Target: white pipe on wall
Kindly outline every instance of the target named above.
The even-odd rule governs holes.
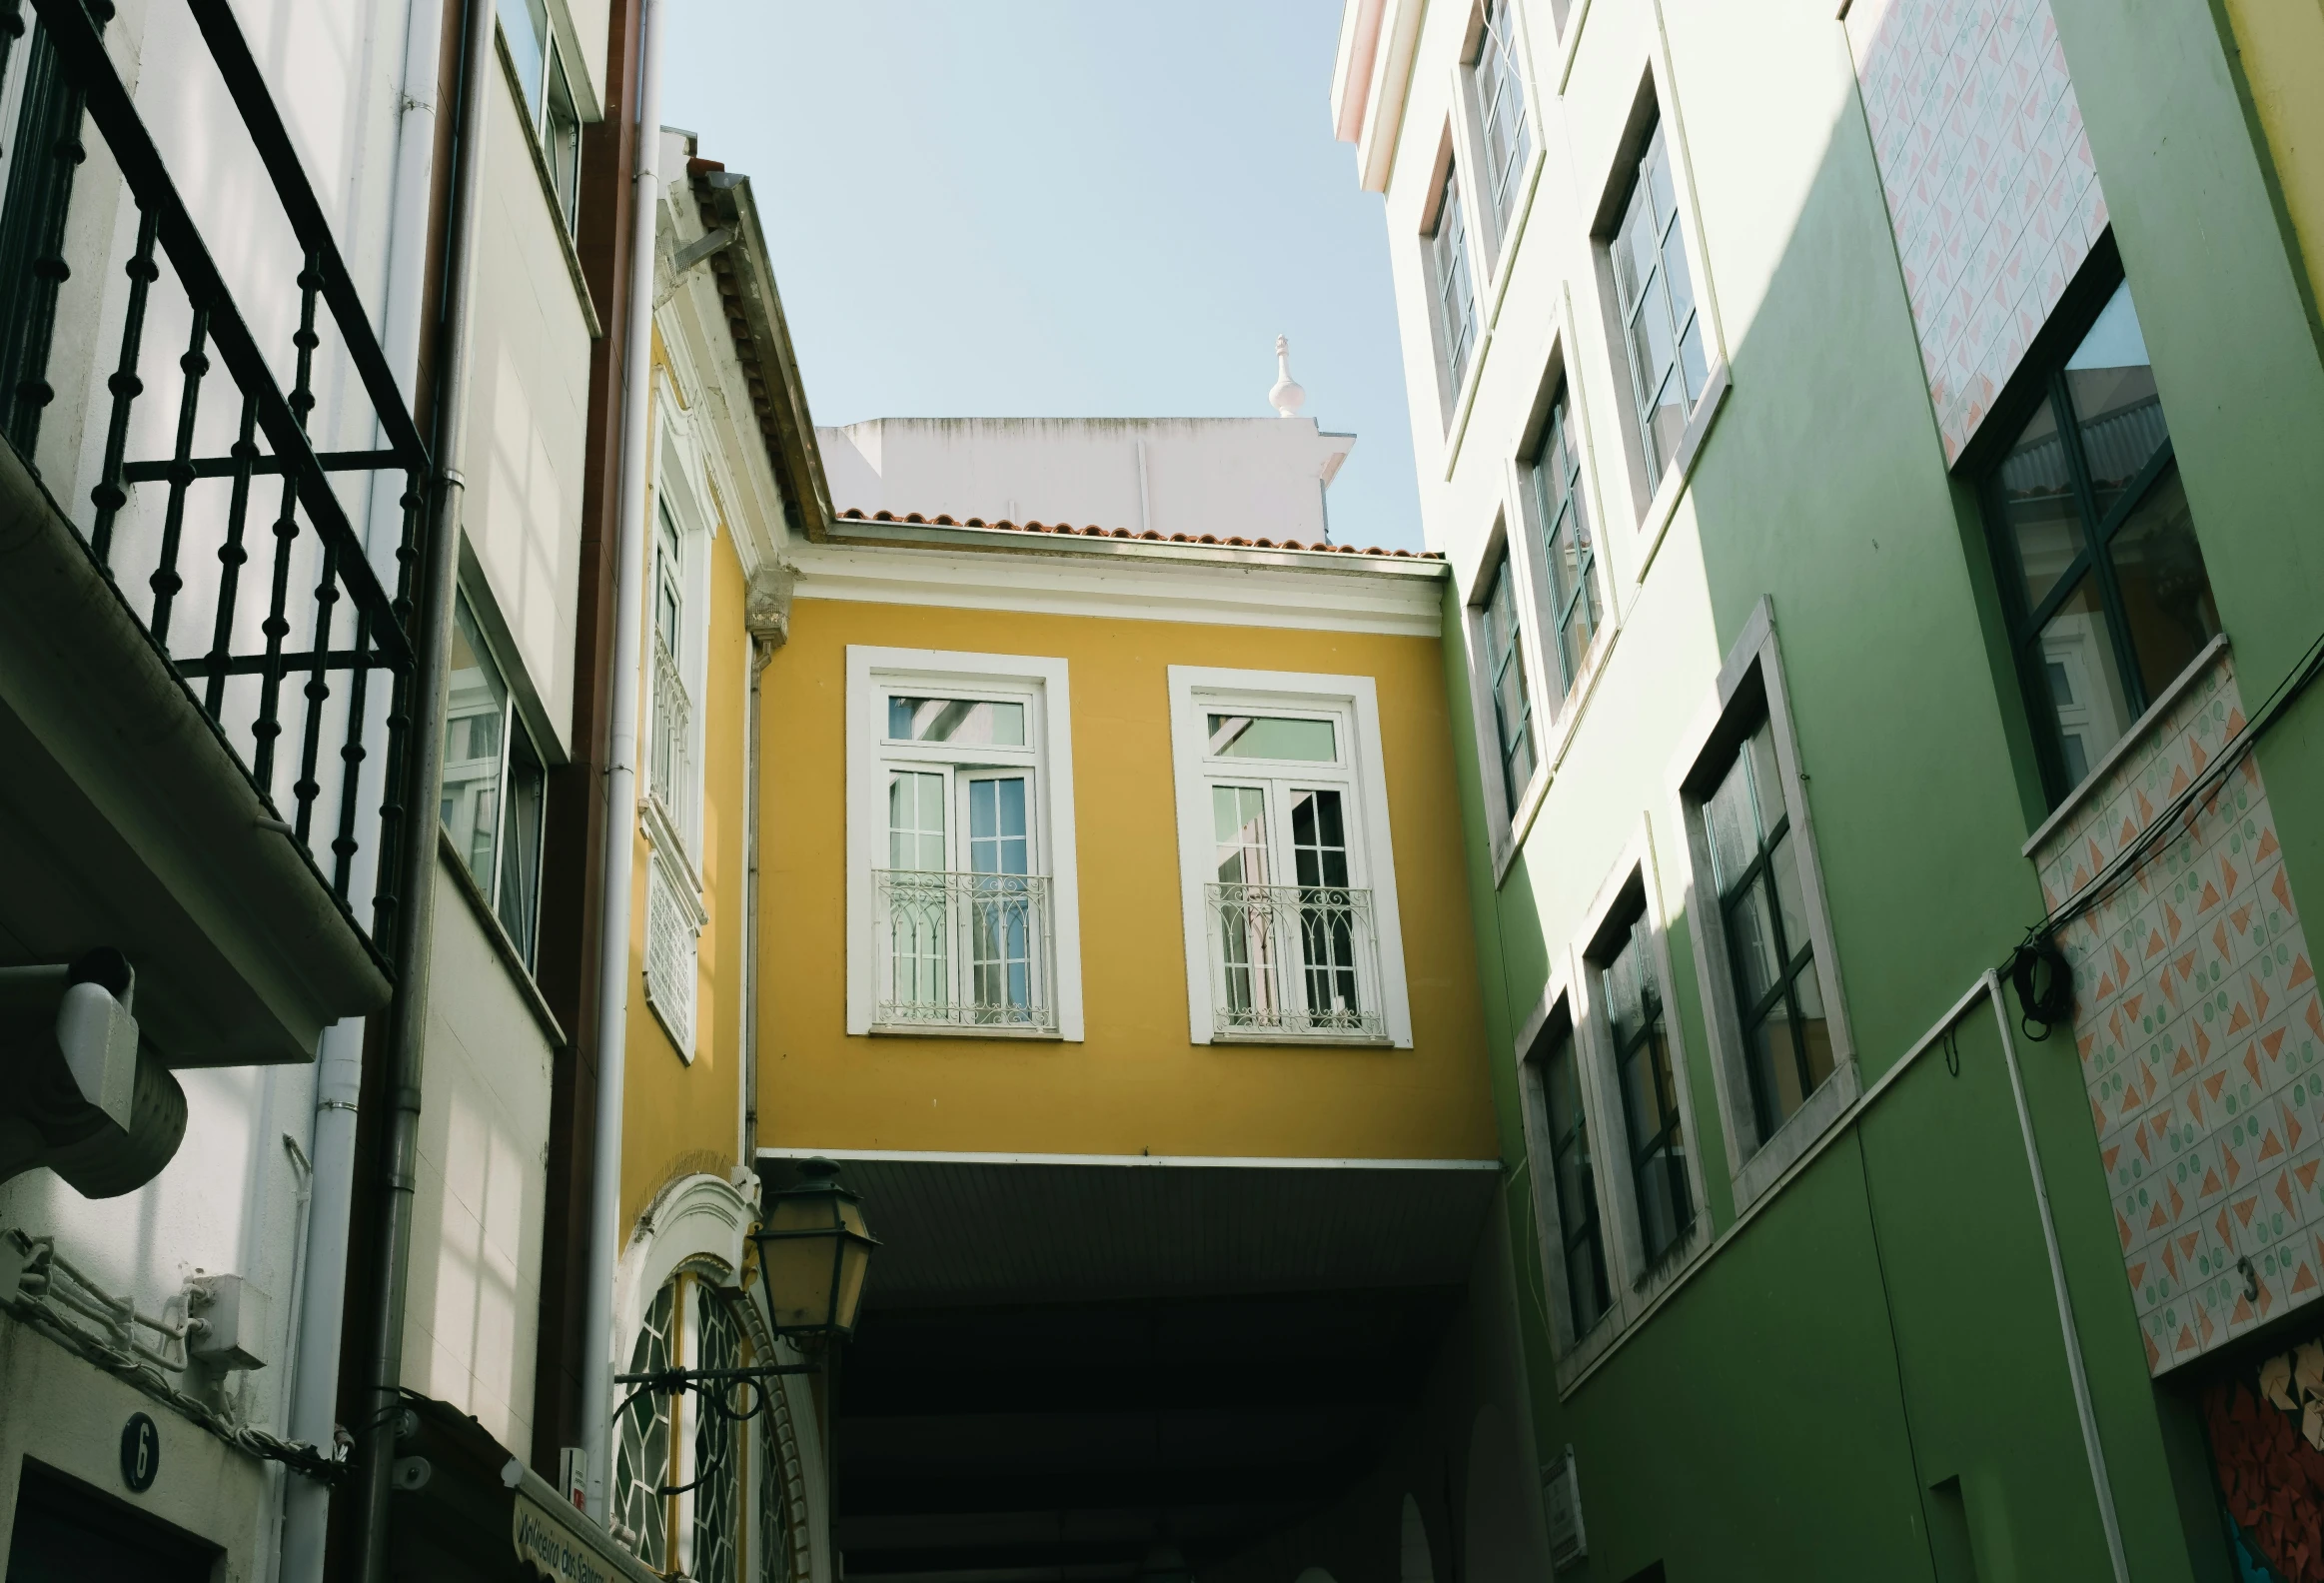
[[[586,1510],[601,1523],[607,1519],[613,1371],[612,1302],[620,1246],[619,1197],[632,878],[641,675],[648,466],[651,325],[658,197],[659,110],[658,55],[663,0],[642,0],[635,90],[636,137],[632,177],[632,226],[622,371],[621,468],[605,794],[602,918],[598,943],[596,1027],[597,1075],[586,1294],[581,1359],[581,1429],[587,1473]]]
[[[311,1166],[303,1284],[297,1308],[289,1434],[329,1452],[334,1448],[361,1071],[367,1021],[357,1017],[333,1024],[323,1035],[316,1076],[315,1107],[306,1147]],[[417,402],[419,348],[426,303],[427,244],[434,183],[445,0],[409,0],[382,311],[382,348],[408,402]],[[293,1474],[287,1479],[278,1575],[283,1583],[321,1583],[325,1570],[330,1487]],[[367,526],[367,550],[376,570],[391,578],[403,524],[401,476],[376,481]],[[365,731],[366,764],[388,764],[384,714]]]

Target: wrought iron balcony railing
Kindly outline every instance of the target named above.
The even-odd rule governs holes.
[[[69,457],[73,477],[95,472],[85,514],[66,503],[89,554],[261,795],[296,834],[314,870],[355,924],[369,889],[371,938],[385,939],[394,911],[391,852],[403,828],[402,764],[411,701],[413,592],[431,463],[424,443],[229,0],[183,0],[258,158],[242,187],[212,159],[189,171],[209,196],[248,205],[230,250],[233,284],[198,227],[164,154],[105,49],[110,0],[29,0],[38,22],[25,36],[20,0],[0,0],[0,73],[11,45],[28,51],[0,230],[0,429],[31,468],[39,456],[42,418],[59,391],[89,390],[87,458]],[[51,363],[61,293],[76,269],[93,265],[70,238],[108,230],[128,243],[123,285],[70,297],[73,315],[120,328],[111,372]],[[135,225],[67,228],[76,182],[100,209],[124,194],[135,207]],[[94,127],[118,172],[84,171],[83,126]],[[147,57],[148,77],[184,85],[199,63]],[[327,432],[361,448],[326,451],[309,435],[323,391]],[[229,400],[204,403],[216,357],[232,386]],[[258,321],[247,315],[237,292],[266,299]],[[292,374],[286,392],[267,349]]]
[[[1386,1037],[1371,890],[1362,888],[1218,883],[1205,887],[1214,1030],[1226,1034],[1365,1039]]]
[[[944,1027],[1049,1030],[1057,1025],[1051,982],[1050,879],[1034,875],[875,869],[871,944],[877,977],[873,1024],[886,1028]]]

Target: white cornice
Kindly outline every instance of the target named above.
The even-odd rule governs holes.
[[[795,600],[823,599],[1012,612],[1348,632],[1423,638],[1440,637],[1443,562],[1366,560],[1342,567],[1319,555],[1299,558],[1227,551],[1248,560],[1198,559],[1131,554],[1208,548],[1092,540],[1064,552],[1005,554],[933,547],[845,544],[795,545],[788,554],[798,571]]]

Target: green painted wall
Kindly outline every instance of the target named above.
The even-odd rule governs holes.
[[[1993,1012],[1979,1008],[1738,1230],[1722,1148],[1675,833],[1657,824],[1680,1025],[1720,1245],[1563,1400],[1557,1389],[1511,1043],[1600,878],[1607,823],[1666,813],[1664,743],[1710,692],[1696,651],[1723,656],[1761,597],[1771,598],[1858,1057],[1870,1084],[2039,918],[2042,900],[2020,846],[2041,814],[2015,682],[1995,641],[1992,577],[1973,500],[1944,468],[1871,151],[1851,94],[1812,150],[1770,105],[1817,96],[1847,52],[1826,6],[1750,8],[1771,39],[1738,59],[1732,20],[1709,0],[1674,0],[1660,11],[1698,191],[1763,182],[1796,209],[1780,239],[1739,266],[1749,308],[1727,324],[1734,384],[1599,694],[1520,856],[1496,887],[1474,743],[1460,740],[1470,874],[1538,1445],[1577,1447],[1593,1555],[1573,1576],[1616,1581],[1660,1558],[1672,1579],[1956,1578],[1940,1484],[1957,1478],[1980,1579],[2110,1576],[2022,1134]],[[2214,588],[2250,702],[2263,698],[2324,630],[2324,372],[2211,10],[2151,0],[2052,0],[2162,391]],[[2148,1381],[2071,1041],[2017,1041],[2131,1576],[2162,1581],[2227,1576],[2202,1445],[2181,1397]],[[2302,816],[2324,791],[2324,706],[2298,707],[2260,751],[2299,895],[2324,895],[2324,820]],[[1446,657],[1456,719],[1470,710],[1458,603],[1448,597]],[[1653,664],[1632,651],[1692,622],[1706,630]],[[1716,273],[1729,253],[1714,220],[1704,244]]]

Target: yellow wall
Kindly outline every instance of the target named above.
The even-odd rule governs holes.
[[[1440,647],[1437,640],[907,607],[801,598],[764,680],[760,1136],[775,1146],[851,1149],[1321,1157],[1486,1158],[1496,1155]],[[1086,1043],[845,1034],[845,648],[851,643],[1064,658],[1070,667]],[[1376,678],[1415,1048],[1193,1045],[1189,1032],[1166,677],[1171,664],[1367,675]]]
[[[2297,232],[2314,300],[2324,304],[2324,5],[2317,0],[2226,0],[2226,8],[2239,48],[2243,69],[2267,139],[2288,212]]]
[[[708,921],[700,934],[695,1014],[696,1056],[688,1066],[646,1000],[644,983],[645,903],[650,846],[641,833],[635,840],[631,894],[622,1186],[623,1225],[629,1225],[665,1183],[694,1171],[722,1175],[736,1162],[740,1104],[744,838],[744,729],[750,646],[744,625],[745,581],[729,526],[721,523],[710,548],[708,666],[702,710],[704,798],[700,840],[701,877]]]

